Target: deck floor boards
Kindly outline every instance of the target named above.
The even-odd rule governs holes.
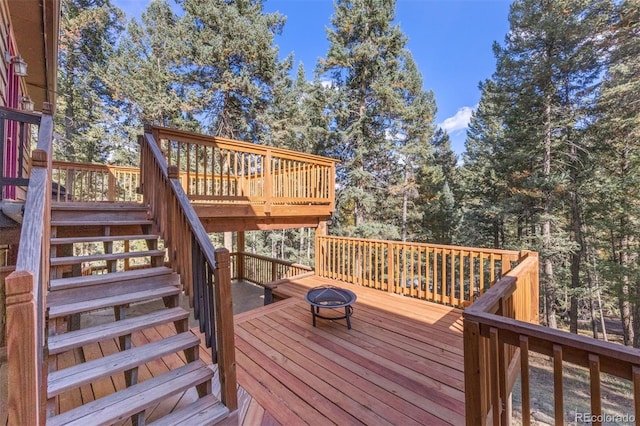
[[[312,276],[292,280],[279,285],[275,292],[279,296],[289,298],[266,307],[235,316],[235,322],[238,383],[254,398],[240,417],[240,425],[269,424],[377,424],[464,424],[464,395],[462,323],[460,310],[318,277]],[[302,299],[308,289],[318,285],[337,285],[354,291],[358,297],[352,318],[352,330],[347,330],[344,320],[330,321],[318,319],[315,329],[311,324],[310,306]]]

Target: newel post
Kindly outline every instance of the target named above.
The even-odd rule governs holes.
[[[482,351],[480,330],[479,323],[465,318],[463,324],[464,364],[465,404],[465,417],[467,426],[486,425],[486,414],[485,407],[483,403],[484,393],[484,388],[482,382],[483,373],[488,366],[483,363],[482,356]]]
[[[215,257],[216,265],[214,271],[214,281],[216,325],[217,331],[216,335],[218,352],[218,364],[221,389],[221,400],[230,411],[237,409],[236,371],[233,314],[231,288],[230,259],[229,251],[225,248],[215,250]]]
[[[24,425],[39,425],[43,424],[41,393],[42,379],[40,374],[42,358],[39,353],[38,334],[37,307],[35,299],[34,277],[32,273],[25,271],[15,271],[6,278],[5,282],[6,288],[7,342],[8,382],[8,418],[9,424]]]

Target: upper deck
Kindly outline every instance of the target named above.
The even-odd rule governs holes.
[[[161,149],[168,166],[175,168],[183,188],[205,228],[209,232],[279,229],[294,227],[316,227],[320,221],[327,220],[335,208],[335,160],[324,157],[278,148],[158,127],[151,127],[146,130]],[[141,188],[142,182],[140,168],[64,162],[54,162],[53,167],[54,202],[142,202]]]

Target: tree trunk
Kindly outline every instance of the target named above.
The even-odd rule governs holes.
[[[542,231],[543,249],[545,254],[542,260],[543,268],[543,288],[545,293],[546,305],[546,315],[547,325],[552,328],[557,328],[557,324],[555,312],[555,285],[553,271],[553,264],[550,256],[552,236],[551,233],[551,216],[552,203],[551,190],[545,186],[543,193],[543,214]],[[545,129],[544,142],[543,165],[543,174],[545,183],[549,183],[551,172],[551,143],[552,139],[551,128],[551,102],[550,95],[547,95],[545,110]]]

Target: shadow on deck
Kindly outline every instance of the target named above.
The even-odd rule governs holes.
[[[283,425],[308,424],[464,424],[464,388],[462,322],[460,310],[322,278],[312,276],[292,280],[278,286],[274,294],[288,298],[274,304],[236,315],[235,320],[237,373],[240,390],[239,424],[249,425],[278,423]],[[309,288],[326,283],[352,289],[358,296],[352,319],[352,330],[347,330],[344,320],[336,321],[319,320],[316,329],[312,326],[309,306],[302,298]]]

